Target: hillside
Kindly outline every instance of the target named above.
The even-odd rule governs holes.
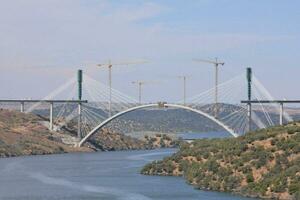
[[[81,148],[74,148],[73,146],[62,143],[62,137],[55,132],[51,132],[44,126],[40,122],[40,118],[32,114],[28,114],[22,113],[16,111],[12,111],[1,109],[0,112],[0,157],[7,157],[25,155],[47,154],[60,153],[83,151],[93,151],[90,149],[85,147]]]
[[[245,196],[279,199],[300,199],[300,123],[294,123],[283,126],[278,126],[249,133],[241,137],[224,139],[208,139],[198,140],[190,144],[186,144],[182,145],[179,152],[161,161],[156,161],[147,165],[142,169],[142,173],[146,175],[184,176],[188,183],[199,189],[229,192],[238,193]]]
[[[154,136],[137,139],[117,132],[113,132],[106,129],[101,130],[90,139],[90,141],[80,148],[75,148],[74,145],[77,140],[76,137],[76,126],[65,128],[59,132],[49,131],[45,124],[44,119],[36,115],[32,114],[21,113],[17,111],[15,111],[0,109],[0,157],[8,157],[26,155],[33,155],[50,154],[74,152],[87,151],[87,152],[96,151],[130,150],[139,149],[149,149],[165,147],[175,147],[177,144],[174,140],[167,136],[158,134]]]

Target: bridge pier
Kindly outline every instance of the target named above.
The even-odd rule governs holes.
[[[251,131],[252,127],[251,129],[252,123],[252,107],[251,103],[248,103],[247,106],[247,110],[248,124],[248,131]]]
[[[50,108],[49,123],[49,130],[51,130],[52,132],[53,128],[53,102],[50,102]]]
[[[279,123],[281,125],[283,125],[283,115],[284,111],[283,104],[281,101],[280,106],[280,110]]]
[[[24,102],[21,102],[20,112],[22,112],[23,114],[24,110]]]
[[[78,124],[77,137],[80,139],[82,139],[81,128],[81,123],[82,119],[81,121],[82,115],[81,117],[82,106],[80,102],[78,105]]]

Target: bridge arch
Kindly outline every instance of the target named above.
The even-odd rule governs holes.
[[[168,108],[166,107],[179,108],[191,111],[199,114],[213,121],[217,124],[224,128],[227,131],[234,137],[238,137],[239,136],[234,130],[227,126],[225,124],[214,117],[200,110],[195,109],[190,107],[178,104],[170,104],[166,103],[162,104],[161,103],[158,103],[154,104],[147,104],[134,107],[118,113],[105,120],[102,122],[92,130],[83,138],[81,140],[78,144],[79,148],[81,146],[91,137],[99,130],[111,121],[127,113],[137,110],[145,108],[154,107],[163,107]]]

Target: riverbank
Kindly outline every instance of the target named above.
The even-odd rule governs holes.
[[[197,140],[190,144],[182,145],[179,151],[173,155],[160,161],[155,161],[145,166],[141,172],[145,175],[176,176],[182,176],[186,179],[188,183],[201,190],[209,190],[236,193],[246,196],[274,199],[288,200],[296,200],[300,199],[300,123],[294,123],[283,126],[273,127],[249,133],[243,136],[237,138],[217,139],[207,139]]]

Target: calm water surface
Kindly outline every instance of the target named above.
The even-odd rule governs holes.
[[[169,177],[147,176],[140,175],[139,172],[143,165],[153,160],[162,158],[175,152],[177,149],[163,149],[165,150],[142,151],[105,152],[93,153],[85,153],[24,157],[0,159],[0,200],[38,200],[42,199],[61,200],[145,200],[243,200],[249,199],[228,194],[196,190],[191,186],[185,183],[184,179],[179,177]]]

